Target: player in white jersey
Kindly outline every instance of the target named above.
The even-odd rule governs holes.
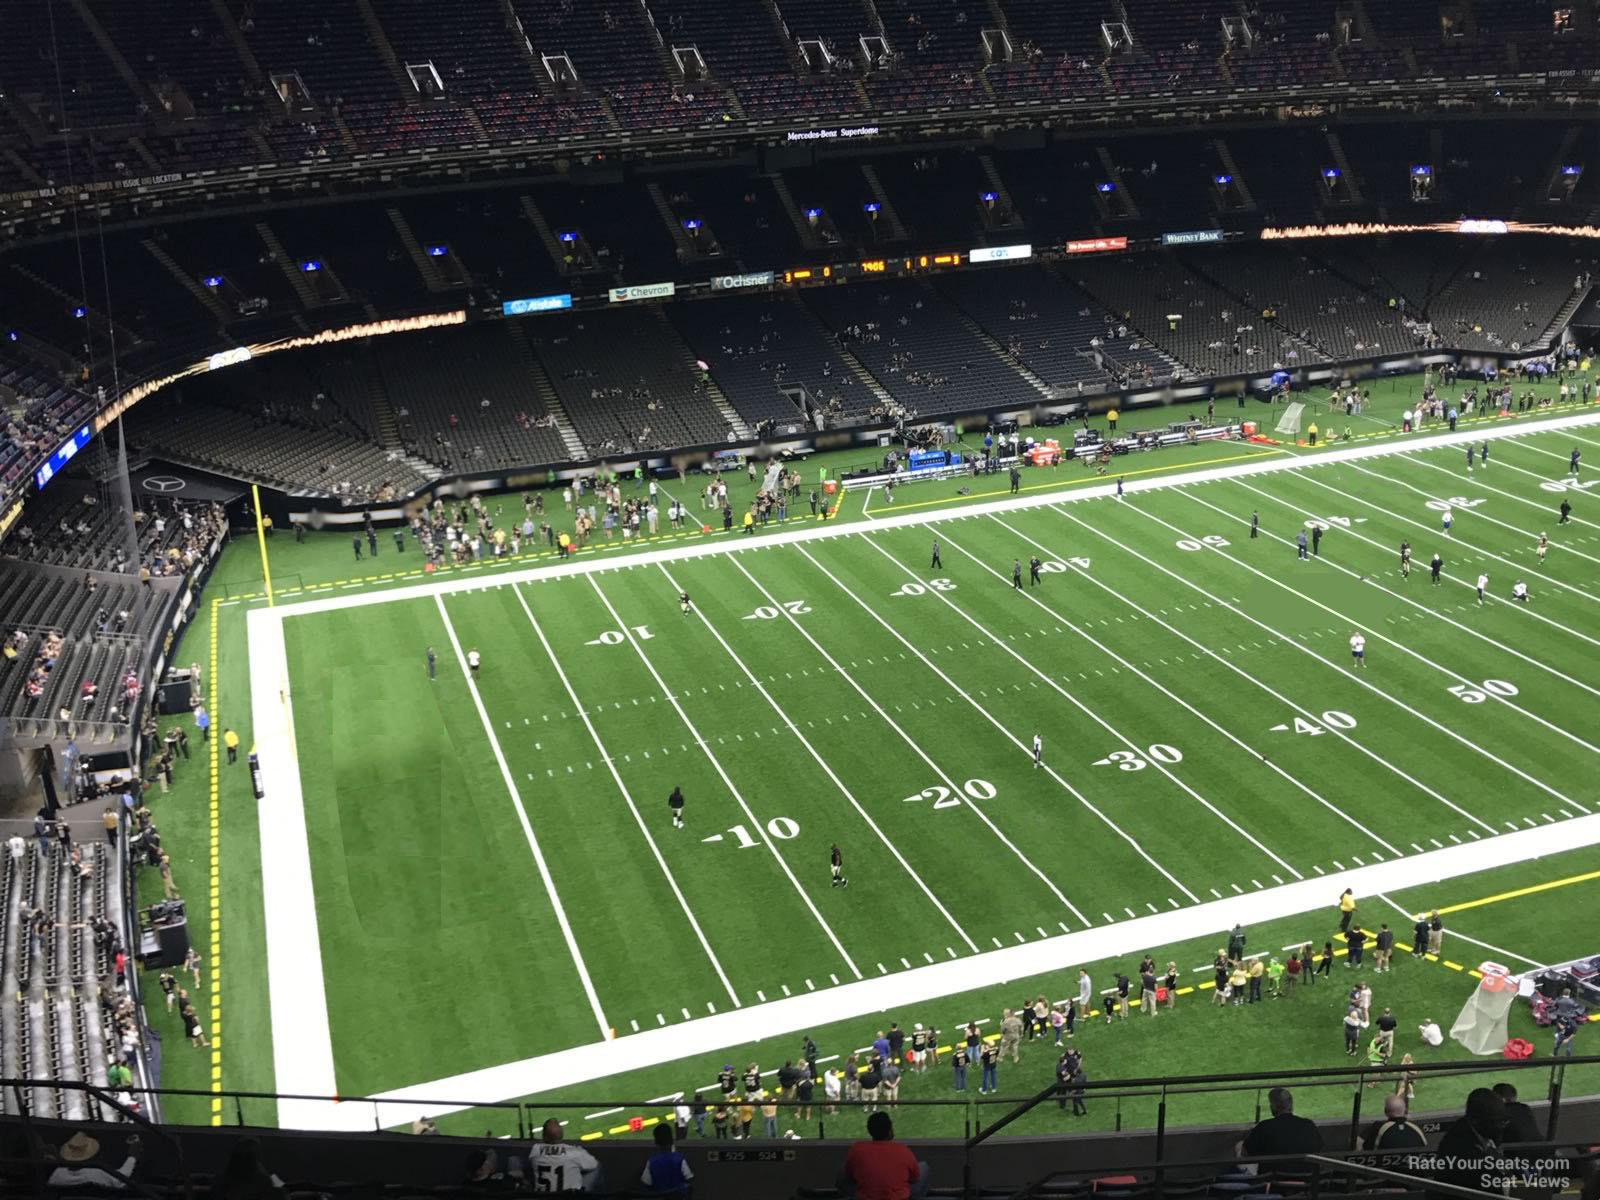
[[[479,652],[475,647],[467,652],[467,662],[472,675],[476,677],[479,671],[481,659]]]
[[[1514,583],[1512,591],[1512,599],[1517,602],[1528,603],[1530,598],[1529,598],[1527,586],[1524,581],[1519,579]]]
[[[1033,764],[1036,769],[1042,765],[1042,753],[1043,745],[1041,735],[1036,733],[1033,738],[1032,744]]]
[[[1450,536],[1451,528],[1453,517],[1452,511],[1447,506],[1442,513],[1442,529],[1443,533],[1446,537]]]
[[[1365,640],[1364,636],[1358,632],[1353,632],[1350,638],[1350,647],[1353,667],[1364,668],[1365,664],[1364,656]]]
[[[1480,606],[1484,603],[1486,591],[1489,580],[1487,573],[1480,573],[1476,580],[1477,601]]]
[[[601,1169],[598,1160],[583,1147],[563,1142],[563,1130],[559,1120],[552,1118],[544,1123],[541,1140],[530,1147],[528,1173],[534,1194],[549,1194],[597,1190]]]

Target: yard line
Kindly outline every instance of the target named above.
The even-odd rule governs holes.
[[[1526,717],[1591,752],[1600,754],[1600,748],[1565,729],[1495,693],[1491,693],[1494,699],[1520,715]],[[1409,656],[1460,684],[1476,687],[1477,682],[1413,650],[1409,647],[1373,631],[1372,636],[1376,639],[1396,647]],[[1478,632],[1405,597],[1399,596],[1409,604],[1434,617],[1475,636],[1535,666],[1542,666],[1538,660],[1513,649],[1498,640]],[[1359,573],[1329,560],[1323,560],[1326,565],[1354,578],[1367,582],[1372,582]],[[1191,494],[1188,498],[1226,517],[1225,510]],[[1592,692],[1597,691],[1551,668],[1552,673]],[[1270,501],[1276,498],[1247,484],[1240,485]],[[1283,505],[1306,516],[1310,513],[1287,501],[1279,501]],[[1269,534],[1272,539],[1287,546],[1291,544],[1286,538]],[[1375,546],[1380,545],[1359,534],[1352,535]],[[1374,583],[1381,591],[1390,591]],[[1242,518],[1233,518],[1242,522]]]
[[[957,781],[935,763],[923,749],[861,686],[772,595],[735,557],[729,560],[788,621],[805,639],[905,742],[950,790],[950,794],[966,798],[966,794]],[[1043,882],[1071,912],[1081,920],[1086,920],[1081,913],[1047,875],[1042,871],[976,806],[969,804],[971,810],[1019,860]]]
[[[1418,710],[1318,654],[1289,637],[1250,617],[1231,604],[1226,606],[1260,626],[1274,637],[1322,663],[1369,691],[1427,723],[1468,748],[1564,803],[1576,803],[1558,791]],[[1211,550],[1227,561],[1322,609],[1343,620],[1344,615],[1216,547],[1202,543],[1202,550]],[[1134,506],[1129,506],[1132,511],[1184,538],[1192,536],[1179,527]],[[1499,832],[1490,825],[1446,799],[1448,805],[1477,824],[1493,832]],[[1184,583],[1198,591],[1204,590],[1184,579]]]
[[[497,738],[444,603],[442,594],[436,594],[434,599],[480,720],[488,737],[493,755],[512,800],[556,919],[599,1027],[601,1038],[609,1038],[611,1027],[604,1013],[598,996],[516,784]]]
[[[1488,491],[1550,515],[1550,509],[1540,502],[1493,486],[1483,481],[1481,471],[1473,476],[1472,484],[1474,488]],[[1414,453],[1399,456],[1402,462],[1426,467],[1453,477],[1457,474]],[[1513,471],[1540,480],[1541,484],[1553,481],[1503,460],[1497,460],[1499,464]],[[1570,516],[1570,523],[1591,528],[1600,528],[1600,526],[1576,516]],[[1551,500],[1558,506],[1561,493],[1551,495]],[[1578,495],[1584,494],[1584,489],[1578,489]]]
[[[1538,535],[1490,515],[1486,512],[1473,509],[1468,511],[1470,520],[1483,522],[1501,527],[1536,543]],[[1442,499],[1425,490],[1407,482],[1355,465],[1355,469],[1429,499]],[[1489,491],[1501,496],[1532,505],[1544,511],[1543,507],[1475,479],[1469,482],[1474,489]],[[1552,542],[1550,546],[1595,563],[1600,563],[1600,557],[1582,552],[1560,542]],[[1427,467],[1455,478],[1454,473],[1425,460],[1411,456],[1405,456],[1403,460]]]
[[[1323,559],[1326,565],[1359,579],[1435,619],[1443,621],[1470,635],[1501,648],[1528,663],[1578,687],[1600,696],[1600,690],[1567,675],[1543,662],[1430,608],[1398,591],[1386,587],[1375,580],[1329,559]],[[1516,606],[1528,617],[1584,641],[1600,646],[1600,640],[1589,636],[1501,596],[1491,594],[1490,599],[1499,605]],[[1241,480],[1234,483],[1302,515],[1313,516],[1309,511],[1290,501],[1255,488]],[[1340,530],[1342,536],[1348,536],[1372,546],[1384,553],[1395,555],[1397,550],[1357,531],[1353,528]],[[1451,575],[1446,577],[1449,584],[1475,591],[1474,585],[1466,579]],[[1247,524],[1243,517],[1213,506],[1215,511],[1238,524]],[[1292,544],[1287,538],[1268,532],[1264,535],[1287,546]]]
[[[1437,528],[1402,516],[1371,502],[1316,479],[1309,472],[1298,476],[1315,485],[1347,499],[1385,513],[1401,523],[1413,526],[1443,540],[1446,545],[1460,545],[1480,555],[1506,564],[1516,570],[1527,569],[1514,561],[1474,543],[1465,542],[1455,538],[1445,538]],[[1547,575],[1538,577],[1544,582],[1600,604],[1600,597]],[[1387,477],[1375,476],[1382,479]]]
[[[978,622],[941,593],[932,592],[965,619],[972,623],[1025,666],[1048,681],[1055,690],[1125,747],[1141,757],[1152,767],[1278,865],[1298,879],[1303,878],[1301,872],[1258,840],[1190,786],[1178,778],[1163,764],[1146,755],[1142,749],[1087,705],[993,635]],[[945,535],[944,542],[1004,583],[1006,577]],[[1024,591],[1024,596],[1059,620],[1066,620]],[[1125,660],[1119,660],[1132,670],[1138,670]]]
[[[1031,756],[1031,746],[1020,739],[991,713],[924,656],[919,649],[801,546],[801,553],[848,596],[922,662],[1021,751]],[[1043,764],[1043,769],[1064,789],[1097,818],[1126,842],[1137,853],[1193,901],[1198,901],[1199,897],[1174,877],[1130,835],[1102,812],[1049,764]],[[988,824],[988,819],[969,797],[963,794],[963,803],[973,807],[975,812]],[[1087,925],[1092,923],[1068,901],[1068,907]]]
[[[779,717],[912,880],[974,953],[978,950],[977,945],[903,856],[897,846],[882,830],[848,787],[710,621],[696,605],[692,605],[691,610],[723,648]],[[680,594],[683,590],[662,563],[659,568],[673,590]]]
[[[637,825],[690,925],[735,1007],[742,1006],[738,996],[651,834],[615,764],[526,600],[520,587],[513,583],[512,590],[598,750],[601,758],[623,797]]]
[[[1206,646],[1155,615],[1124,594],[1104,583],[1082,568],[1065,559],[1077,575],[1114,597],[1128,608],[1152,620],[1297,713],[1314,720],[1314,715],[1234,664],[1218,656]],[[1397,855],[1403,852],[1274,763],[1260,754],[1244,742],[1180,699],[1181,704],[1256,759],[1263,762],[1289,783],[1350,824],[1380,846]],[[994,519],[1023,540],[1055,558],[1054,552],[994,516]],[[1375,762],[1388,766],[1381,757],[1347,737],[1343,737]],[[1171,696],[1166,688],[1156,684],[1161,691]]]
[[[758,819],[716,756],[653,665],[633,630],[622,618],[600,587],[597,576],[591,575],[589,581],[595,593],[624,634],[668,702],[673,707],[744,814],[760,839],[767,848],[806,906],[856,978],[862,978],[861,972],[829,924],[799,881],[767,833],[766,826]]]

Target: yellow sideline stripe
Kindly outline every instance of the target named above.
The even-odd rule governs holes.
[[[209,958],[210,983],[211,1091],[211,1125],[220,1126],[223,1119],[220,998],[220,870],[219,847],[220,819],[219,792],[220,782],[218,758],[221,726],[218,721],[218,660],[220,601],[215,597],[212,602],[209,648],[209,681],[208,704],[213,735],[209,740],[209,919],[210,935]]]
[[[1600,879],[1600,870],[1590,872],[1526,887],[1438,909],[1440,915],[1472,909],[1593,880]],[[1414,914],[1414,919],[1421,919],[1429,913]]]

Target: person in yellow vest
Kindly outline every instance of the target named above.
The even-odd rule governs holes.
[[[748,535],[754,533],[754,516],[752,510],[747,509],[743,517],[743,532]]]
[[[1348,934],[1356,907],[1356,902],[1352,890],[1347,888],[1342,893],[1339,899],[1340,921],[1340,932]]]
[[[1315,446],[1317,442],[1318,430],[1316,423],[1312,422],[1309,426],[1307,431],[1308,435],[1308,441],[1310,445]]]
[[[264,536],[268,538],[272,537],[273,531],[273,522],[271,516],[263,513],[261,521]]]
[[[558,543],[558,556],[562,558],[567,558],[571,551],[571,540],[569,535],[564,531],[559,534]]]
[[[1115,406],[1108,410],[1107,416],[1109,431],[1113,433],[1116,432],[1119,413]]]
[[[227,762],[231,765],[236,763],[240,741],[236,732],[229,728],[224,730],[223,739],[227,754]]]

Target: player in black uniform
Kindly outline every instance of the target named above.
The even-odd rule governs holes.
[[[1037,586],[1040,582],[1041,560],[1036,556],[1032,556],[1029,563],[1030,581],[1030,586]]]
[[[927,1031],[918,1023],[912,1032],[911,1037],[911,1045],[912,1063],[914,1070],[921,1072],[926,1070],[926,1053],[928,1038]]]
[[[832,886],[836,888],[848,886],[848,879],[843,875],[842,860],[842,852],[835,842],[831,847],[830,857]]]
[[[689,593],[685,591],[680,593],[680,607],[683,617],[689,615],[691,604]]]
[[[731,1064],[726,1064],[718,1076],[718,1085],[724,1097],[730,1097],[734,1095],[737,1089],[737,1076]]]
[[[671,815],[673,828],[684,828],[683,812],[685,801],[680,787],[675,786],[668,799],[669,808]]]
[[[750,1062],[744,1072],[742,1079],[744,1091],[747,1097],[759,1097],[763,1091],[758,1063]]]
[[[1441,574],[1443,563],[1442,556],[1436,551],[1431,560],[1430,565],[1430,571],[1432,583],[1437,586],[1441,581]]]

